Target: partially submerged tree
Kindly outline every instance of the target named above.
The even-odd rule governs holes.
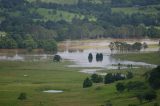
[[[62,58],[61,57],[60,55],[55,55],[53,59],[53,61],[60,62]]]
[[[89,53],[88,57],[88,61],[91,62],[92,62],[93,58],[93,57],[92,53]]]

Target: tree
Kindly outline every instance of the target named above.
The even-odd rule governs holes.
[[[136,51],[140,51],[142,48],[142,44],[139,42],[137,42],[132,45],[132,49]]]
[[[20,93],[19,97],[17,98],[20,100],[26,100],[27,98],[27,97],[26,93],[22,93],[24,92]]]
[[[62,58],[61,57],[60,55],[55,55],[53,59],[53,61],[55,61],[60,62]]]
[[[126,84],[126,88],[128,91],[133,90],[142,90],[147,88],[146,84],[144,82],[136,81],[131,81]]]
[[[116,86],[117,91],[122,92],[125,90],[125,85],[122,83],[117,83]]]
[[[113,75],[111,73],[107,73],[109,74],[105,75],[104,82],[106,84],[112,83],[116,80],[113,79]]]
[[[91,75],[91,78],[92,82],[97,83],[99,83],[103,81],[103,78],[100,76],[96,74],[92,74],[94,75]]]
[[[32,49],[37,48],[37,44],[30,35],[27,35],[26,39],[24,41],[24,46],[26,49],[31,48]]]
[[[92,82],[88,77],[84,80],[83,84],[83,88],[87,88],[92,86]]]
[[[155,89],[160,89],[160,66],[158,66],[152,70],[149,74],[149,76],[148,81],[151,87]]]
[[[150,91],[146,91],[144,94],[144,99],[148,101],[151,101],[157,98],[156,92],[152,90],[148,90]]]
[[[88,57],[88,61],[91,62],[92,62],[93,58],[93,57],[92,53],[89,53]]]
[[[128,72],[126,76],[127,76],[127,79],[129,79],[133,78],[133,73],[132,72]]]
[[[43,44],[43,47],[44,51],[51,52],[55,52],[53,53],[57,52],[57,44],[55,40],[45,40]]]

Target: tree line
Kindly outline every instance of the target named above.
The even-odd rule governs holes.
[[[147,36],[151,38],[160,38],[160,29],[156,26],[160,26],[160,13],[154,14],[134,13],[130,15],[122,13],[124,12],[113,13],[111,8],[116,5],[112,4],[118,4],[119,0],[111,0],[111,4],[105,3],[100,4],[79,0],[77,4],[67,5],[65,4],[47,3],[39,1],[33,2],[28,2],[25,0],[0,0],[0,33],[6,32],[6,36],[0,36],[0,48],[40,48],[45,48],[50,47],[53,42],[54,42],[56,46],[55,40],[59,41],[67,39],[87,39],[106,38],[110,37],[115,38],[143,38]],[[35,11],[30,10],[36,10],[40,8],[51,9],[55,11],[60,10],[67,11],[73,13],[84,15],[84,19],[80,19],[75,16],[70,23],[65,20],[55,21],[45,20],[44,17]],[[127,2],[132,2],[130,1],[139,2],[135,0],[124,0]],[[155,4],[160,2],[156,0],[153,0],[154,5]],[[94,20],[89,19],[90,15],[96,19]],[[147,2],[149,5],[149,0],[143,0],[143,2]],[[44,47],[44,45],[48,45]],[[53,49],[56,50],[56,48]]]

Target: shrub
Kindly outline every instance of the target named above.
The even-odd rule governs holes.
[[[122,80],[126,79],[124,78],[126,77],[122,76],[123,75],[119,73],[115,74],[112,74],[110,73],[106,75],[104,79],[104,82],[105,84],[112,83],[115,81]]]
[[[155,89],[159,89],[160,87],[160,66],[156,67],[158,68],[155,68],[150,72],[148,80],[151,87]]]
[[[83,84],[83,88],[91,87],[92,86],[92,82],[88,77],[84,80]]]
[[[53,61],[57,61],[58,62],[62,59],[60,55],[55,55],[53,59]]]
[[[157,98],[156,92],[153,90],[148,90],[143,93],[137,94],[136,98],[137,96],[137,98],[140,102],[141,104],[143,101],[144,100],[149,101],[149,102]]]
[[[105,84],[112,83],[116,80],[113,79],[113,75],[111,73],[107,73],[109,74],[105,75],[104,82]]]
[[[129,79],[133,78],[133,73],[132,72],[128,72],[126,76],[127,76],[127,79]]]
[[[122,92],[125,90],[125,85],[122,83],[117,83],[116,86],[117,91]]]
[[[152,90],[148,90],[150,91],[146,91],[143,96],[145,100],[150,101],[151,101],[157,98],[156,92]]]
[[[92,82],[97,83],[99,83],[103,81],[103,78],[100,76],[96,74],[92,74],[94,75],[91,75],[91,78]]]
[[[20,93],[19,97],[17,98],[20,100],[26,100],[27,98],[27,97],[26,93]]]
[[[133,90],[139,90],[142,89],[140,90],[147,88],[147,87],[144,82],[136,81],[133,82],[131,81],[126,84],[126,88],[128,91]]]

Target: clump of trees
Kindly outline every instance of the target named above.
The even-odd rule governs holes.
[[[126,78],[125,75],[123,75],[119,73],[114,74],[108,73],[109,74],[105,75],[104,79],[104,83],[107,84],[112,83],[116,81],[123,80]]]
[[[99,83],[103,82],[103,77],[97,74],[92,74],[91,77],[92,82],[95,83]]]
[[[156,99],[157,97],[157,95],[155,91],[153,90],[148,90],[144,92],[136,95],[137,98],[140,102],[141,104],[144,100],[150,102]]]
[[[136,42],[133,44],[129,44],[125,42],[111,42],[109,46],[109,47],[112,53],[115,49],[117,52],[123,52],[121,53],[126,52],[135,52],[136,50],[136,52],[141,50],[143,48],[147,48],[147,44],[146,43],[144,44],[139,43],[141,42]]]
[[[96,56],[96,61],[98,62],[102,62],[103,60],[103,54],[101,53],[97,53]]]

